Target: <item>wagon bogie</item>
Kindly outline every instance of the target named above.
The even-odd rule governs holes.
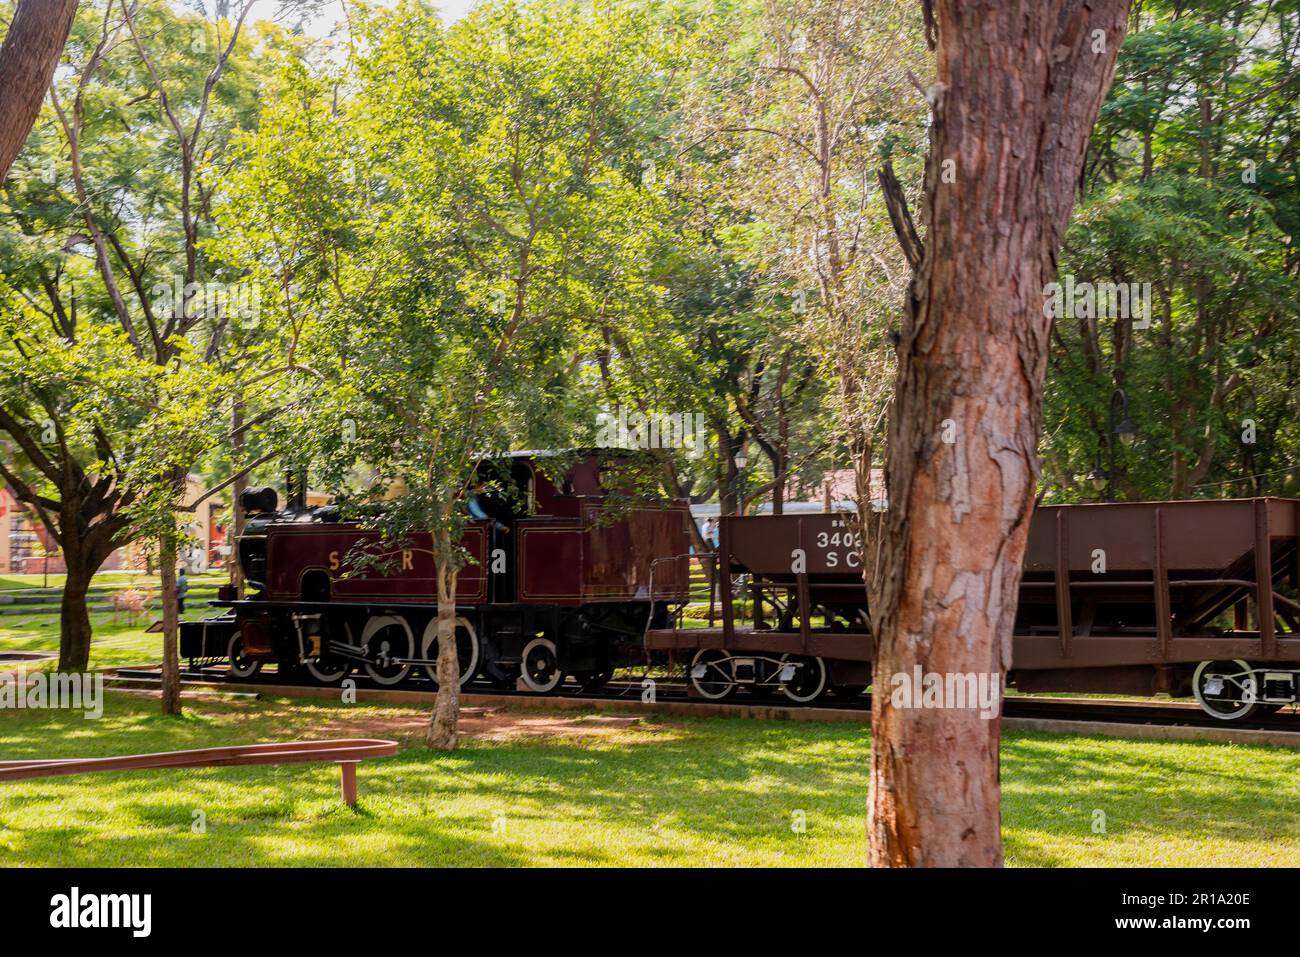
[[[695,654],[688,669],[691,693],[710,700],[722,700],[742,689],[754,694],[781,694],[795,703],[804,704],[817,700],[829,688],[829,671],[823,659],[813,656],[743,652],[731,653],[720,649],[702,648]]]

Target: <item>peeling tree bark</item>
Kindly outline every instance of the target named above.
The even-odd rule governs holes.
[[[869,859],[876,866],[1000,866],[999,720],[982,720],[978,709],[897,708],[891,703],[892,675],[912,675],[914,666],[939,674],[1006,673],[1022,562],[1039,469],[1037,447],[1051,320],[1043,315],[1044,286],[1055,279],[1056,261],[1092,128],[1111,79],[1127,18],[1129,0],[936,0],[926,5],[937,35],[937,83],[929,90],[934,111],[923,220],[929,228],[912,282],[898,352],[898,380],[890,426],[888,515],[884,521],[885,540],[870,581],[876,641]]]
[[[5,40],[0,49],[0,182],[4,179],[26,140],[43,101],[68,34],[78,5],[77,0],[19,0]]]

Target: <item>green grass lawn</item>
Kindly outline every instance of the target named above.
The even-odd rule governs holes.
[[[108,614],[92,614],[93,641],[91,646],[90,669],[100,669],[136,665],[157,664],[162,657],[162,635],[158,633],[149,634],[144,631],[153,618],[148,615],[135,625],[122,621],[112,623]],[[39,619],[34,616],[19,627],[6,627],[0,623],[0,651],[58,652],[59,644],[58,616],[43,616]],[[54,668],[54,661],[32,666],[48,670]],[[204,617],[187,611],[186,619]]]
[[[301,699],[194,699],[183,719],[163,718],[154,699],[109,693],[104,718],[94,722],[71,712],[0,711],[0,758],[89,756],[311,737],[384,734],[402,741],[399,756],[361,764],[359,805],[350,811],[337,799],[338,769],[330,765],[129,772],[0,784],[0,865],[743,865],[850,866],[862,863],[869,738],[862,725],[723,719],[655,718],[589,733],[599,716],[503,714],[508,722],[557,721],[562,725],[552,737],[504,740],[468,739],[455,754],[431,754],[420,742],[424,712],[408,708],[352,706]],[[1015,865],[1300,865],[1300,755],[1291,750],[1014,733],[1003,742],[1004,826],[1008,863]],[[1093,833],[1098,810],[1105,815],[1105,833]],[[206,832],[192,829],[198,811],[206,817]],[[791,829],[801,811],[807,833]]]
[[[91,614],[93,635],[89,665],[92,670],[118,667],[157,664],[162,656],[162,633],[146,633],[145,629],[162,614],[155,609],[149,611],[134,624],[127,622],[124,617],[105,612]],[[19,616],[17,621],[0,620],[0,651],[43,651],[57,654],[59,646],[59,620],[57,615]],[[199,603],[187,602],[187,609],[181,620],[196,620],[216,614],[216,610]],[[35,666],[48,669],[55,667],[52,661]]]
[[[144,631],[162,613],[158,607],[150,607],[132,624],[125,615],[103,610],[90,613],[93,635],[89,667],[97,669],[158,663],[161,657],[162,635]],[[0,651],[40,651],[57,653],[59,645],[59,618],[57,607],[46,610],[22,607],[17,613],[0,616]],[[111,585],[125,588],[131,584],[148,589],[153,596],[158,594],[158,579],[139,572],[102,572],[94,578],[95,585]],[[209,596],[206,591],[199,595],[191,594],[181,620],[196,620],[220,613],[207,604]],[[17,588],[28,589],[40,586],[40,575],[0,577],[0,592]],[[190,577],[191,589],[225,583],[226,575],[214,574]],[[36,666],[50,669],[53,663]],[[58,588],[52,586],[51,591],[57,594]]]

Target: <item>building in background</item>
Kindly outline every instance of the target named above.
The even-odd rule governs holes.
[[[58,547],[38,518],[6,488],[0,485],[0,574],[57,574],[66,570]],[[227,527],[230,516],[229,493],[217,495],[198,504],[193,513],[180,513],[182,518],[189,518],[185,528],[192,544],[181,547],[182,559],[189,571],[195,573],[223,566],[228,556]],[[103,563],[102,570],[119,570],[124,569],[155,570],[156,560],[150,543],[141,541],[117,550]],[[188,504],[198,499],[208,487],[199,476],[189,475],[184,501]]]

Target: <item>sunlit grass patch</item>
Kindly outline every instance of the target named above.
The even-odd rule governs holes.
[[[132,772],[0,784],[0,865],[620,865],[853,866],[863,863],[869,743],[862,724],[647,717],[603,734],[600,715],[509,712],[497,722],[520,734],[499,739],[468,738],[455,753],[434,753],[423,748],[424,710],[303,699],[194,699],[181,720],[160,716],[155,701],[111,693],[101,721],[66,712],[0,712],[0,758],[121,754],[249,742],[381,734],[401,742],[398,756],[361,764],[358,809],[345,809],[338,797],[338,770],[329,764]],[[1300,863],[1300,755],[1285,749],[1013,733],[1003,746],[1004,828],[1008,862],[1014,865],[1280,865]]]

